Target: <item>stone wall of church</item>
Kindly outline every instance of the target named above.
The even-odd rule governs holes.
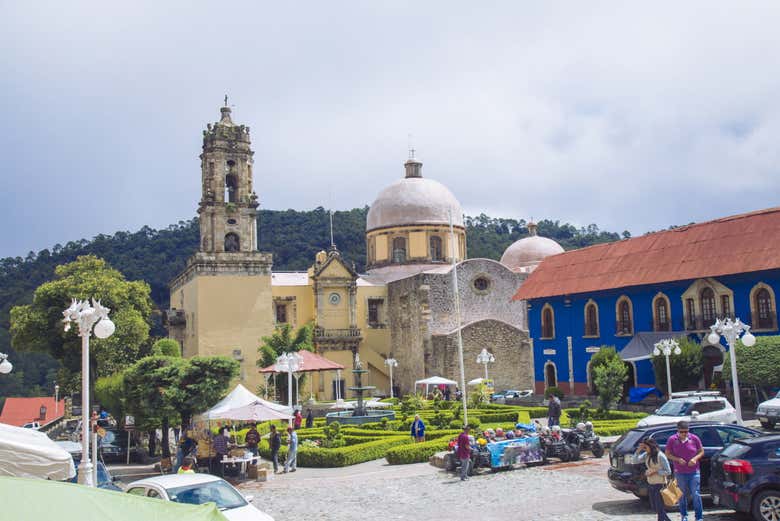
[[[425,275],[419,275],[390,283],[387,287],[388,303],[387,307],[390,333],[390,352],[398,362],[398,367],[394,371],[394,383],[404,394],[413,391],[415,381],[426,377],[426,352],[430,354],[430,331],[429,327],[430,311],[430,288],[425,282]]]
[[[467,381],[484,376],[484,366],[476,363],[477,356],[484,347],[495,356],[496,362],[488,366],[489,377],[493,379],[496,390],[517,389],[534,389],[532,350],[527,332],[497,320],[483,320],[467,325],[462,331],[465,380]],[[432,340],[432,353],[428,360],[430,373],[459,381],[459,369],[457,332],[446,335],[433,335]]]

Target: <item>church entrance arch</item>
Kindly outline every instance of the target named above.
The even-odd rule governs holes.
[[[716,346],[708,345],[702,348],[703,366],[704,389],[709,389],[713,381],[714,368],[723,364],[723,352]]]
[[[633,362],[623,362],[627,370],[627,378],[623,385],[623,394],[622,401],[627,402],[629,397],[629,389],[636,386],[636,368]]]
[[[225,241],[224,248],[225,252],[236,252],[240,251],[240,240],[238,235],[234,233],[228,233],[225,237]]]

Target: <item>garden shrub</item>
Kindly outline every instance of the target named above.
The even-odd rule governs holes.
[[[509,422],[514,424],[518,422],[518,411],[497,412],[483,413],[479,411],[470,412],[469,413],[469,417],[473,415],[479,418],[481,422],[485,423],[488,422]]]
[[[553,386],[546,388],[544,395],[546,399],[548,399],[552,396],[554,395],[558,397],[560,399],[564,399],[564,394],[563,392],[560,388]]]
[[[425,442],[399,446],[389,449],[386,454],[385,458],[389,464],[406,464],[427,462],[431,456],[440,451],[447,450],[449,442],[453,436],[449,435],[439,437]]]
[[[298,453],[298,465],[304,467],[343,467],[384,457],[388,450],[396,446],[413,443],[411,437],[399,436],[390,436],[383,439],[351,446],[347,446],[333,449],[300,447]]]
[[[345,442],[340,431],[341,427],[339,422],[333,422],[325,427],[323,430],[325,438],[322,441],[322,446],[328,448],[336,448],[344,446]]]

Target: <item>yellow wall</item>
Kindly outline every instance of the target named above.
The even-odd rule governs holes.
[[[368,240],[375,240],[376,261],[385,261],[389,259],[388,239],[386,235],[376,235]]]
[[[272,291],[273,297],[295,297],[295,316],[291,316],[292,310],[292,302],[285,302],[288,306],[288,320],[293,319],[294,321],[291,325],[296,328],[299,328],[314,320],[314,299],[313,290],[311,285],[305,286],[273,286]]]
[[[408,254],[409,258],[427,258],[429,254],[427,246],[427,235],[425,231],[417,231],[409,233],[409,245]]]
[[[407,241],[407,260],[422,260],[430,258],[429,243],[430,236],[437,235],[442,238],[443,256],[448,260],[451,256],[449,227],[440,225],[415,225],[403,227],[391,227],[369,232],[366,237],[368,241],[375,241],[376,259],[369,259],[369,268],[374,264],[385,264],[391,260],[391,248],[393,237],[404,237]],[[466,242],[465,229],[455,227],[454,232],[456,239],[456,261],[460,261],[466,258]]]

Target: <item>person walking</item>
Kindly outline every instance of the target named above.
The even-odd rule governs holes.
[[[423,442],[425,438],[425,425],[418,414],[416,414],[413,421],[411,425],[411,435],[415,442]]]
[[[247,449],[254,455],[252,456],[258,456],[258,446],[260,439],[260,435],[256,427],[256,423],[252,423],[250,427],[245,436],[245,441]]]
[[[275,425],[270,425],[270,433],[269,444],[271,452],[271,457],[274,470],[274,473],[278,473],[279,469],[278,455],[281,445],[281,439],[279,434]]]
[[[284,473],[291,472],[295,472],[297,467],[297,459],[298,437],[296,431],[291,427],[287,427],[288,439],[288,450],[284,468]]]
[[[700,461],[704,454],[702,443],[698,436],[689,432],[689,422],[680,420],[677,424],[677,434],[673,435],[668,439],[666,447],[666,457],[674,464],[674,473],[680,488],[683,493],[679,503],[679,509],[682,521],[687,521],[687,509],[688,497],[692,500],[696,521],[702,521],[703,515],[703,509],[700,491]]]
[[[302,415],[300,410],[296,410],[294,414],[293,425],[295,430],[296,430],[300,429],[302,422]]]
[[[457,450],[456,454],[461,463],[460,478],[461,481],[467,480],[470,469],[471,461],[471,453],[469,435],[469,427],[466,425],[463,430],[459,435],[457,439]]]
[[[559,425],[559,422],[562,410],[561,403],[560,399],[555,395],[551,395],[550,398],[548,408],[548,427]]]
[[[311,409],[308,409],[306,419],[305,426],[307,429],[313,427],[314,423],[313,413],[312,413]]]
[[[636,453],[640,461],[644,461],[646,465],[646,469],[645,474],[648,485],[648,493],[651,506],[657,514],[657,521],[671,521],[666,512],[664,503],[660,493],[671,473],[670,463],[664,453],[660,451],[656,440],[651,438],[645,438],[640,443]]]

